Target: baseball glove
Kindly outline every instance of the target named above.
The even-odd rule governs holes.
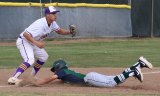
[[[72,36],[73,38],[76,34],[76,26],[74,25],[69,25],[69,29]]]

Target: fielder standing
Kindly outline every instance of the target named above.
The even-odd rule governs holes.
[[[34,64],[33,68],[32,75],[35,76],[43,64],[47,61],[48,57],[48,55],[44,48],[45,47],[45,43],[43,41],[50,33],[54,31],[55,32],[59,34],[64,35],[72,34],[73,37],[74,33],[74,27],[73,29],[71,25],[69,30],[63,29],[58,26],[56,22],[57,16],[57,12],[61,12],[57,10],[52,6],[50,6],[45,9],[45,17],[39,19],[34,22],[20,34],[18,38],[16,43],[17,47],[19,50],[21,55],[24,60],[13,75],[13,76],[8,79],[8,84],[12,84],[13,85],[18,81],[19,81],[18,77],[28,68]],[[35,61],[35,65],[34,63]]]

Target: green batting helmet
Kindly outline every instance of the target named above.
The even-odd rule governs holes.
[[[68,67],[67,68],[67,63],[63,60],[58,60],[53,63],[53,67],[51,69],[52,73],[53,72],[63,69],[67,69]]]

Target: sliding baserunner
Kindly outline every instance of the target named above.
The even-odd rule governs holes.
[[[121,74],[115,76],[111,75],[106,75],[95,72],[89,72],[88,74],[84,74],[76,72],[68,68],[67,63],[63,60],[58,60],[53,63],[53,68],[52,66],[51,70],[53,73],[54,74],[45,79],[38,80],[36,83],[36,85],[41,85],[46,84],[54,80],[59,79],[63,81],[68,83],[81,84],[89,85],[93,86],[102,87],[114,87],[124,82],[130,77],[134,77],[138,79],[141,83],[143,80],[143,75],[141,71],[142,68],[148,68],[152,69],[152,64],[143,57],[141,56],[136,63],[129,68],[125,69]]]

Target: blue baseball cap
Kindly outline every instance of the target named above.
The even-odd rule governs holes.
[[[52,6],[48,6],[50,7],[45,8],[45,14],[54,14],[61,11],[57,10],[56,9],[56,8]]]

